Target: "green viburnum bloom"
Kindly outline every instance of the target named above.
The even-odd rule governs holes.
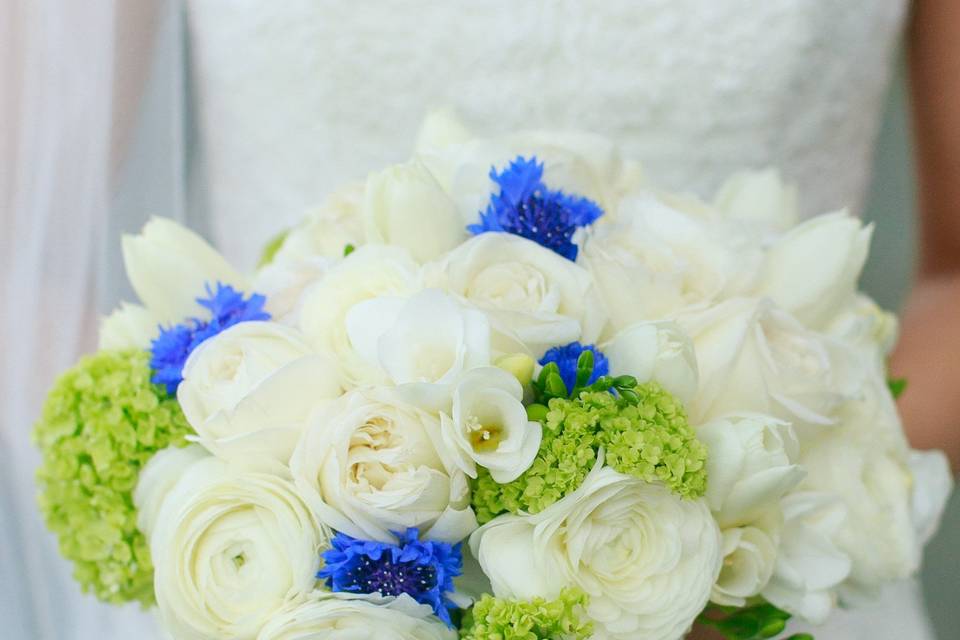
[[[463,640],[540,640],[544,639],[585,640],[592,636],[592,624],[580,620],[580,613],[587,606],[587,597],[581,590],[574,588],[563,589],[558,598],[550,601],[540,598],[525,601],[500,599],[488,594],[484,595],[465,616],[459,637]]]
[[[538,513],[578,488],[594,465],[601,446],[605,453],[605,463],[619,472],[651,482],[659,481],[682,497],[699,497],[706,491],[706,449],[689,425],[680,402],[655,382],[635,386],[633,392],[616,396],[605,391],[583,391],[576,399],[552,398],[542,419],[543,437],[540,451],[529,469],[511,483],[497,484],[483,468],[473,483],[473,503],[479,522],[484,523],[503,513]]]
[[[139,601],[145,605],[153,603],[153,569],[146,540],[136,526],[136,511],[131,497],[141,469],[156,452],[170,445],[183,446],[190,429],[175,398],[168,396],[162,386],[151,383],[148,352],[131,350],[127,351],[104,351],[82,359],[77,365],[60,376],[47,397],[33,436],[43,458],[36,477],[40,486],[39,505],[48,526],[58,537],[61,554],[75,564],[74,575],[86,593],[92,591],[99,599],[112,603]]]

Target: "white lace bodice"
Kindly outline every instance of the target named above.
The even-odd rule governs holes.
[[[281,3],[233,0],[191,0],[189,10],[194,74],[215,235],[230,257],[249,265],[266,236],[292,223],[334,187],[409,155],[420,119],[431,106],[452,106],[478,131],[560,127],[592,130],[619,140],[627,154],[641,160],[650,175],[666,187],[708,195],[731,170],[775,164],[801,188],[801,207],[807,214],[860,203],[868,178],[871,152],[893,53],[907,0],[607,0],[601,3],[554,0],[419,1],[287,0]]]

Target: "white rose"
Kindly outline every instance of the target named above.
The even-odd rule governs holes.
[[[633,375],[639,382],[655,381],[679,399],[687,407],[695,396],[698,384],[698,371],[695,352],[692,342],[674,322],[651,322],[631,325],[619,332],[601,348],[608,358],[610,375]]]
[[[183,368],[183,380],[178,388],[177,397],[187,419],[198,435],[198,441],[215,454],[227,457],[253,452],[274,457],[285,462],[289,457],[311,410],[323,401],[339,397],[341,390],[335,364],[328,358],[316,353],[296,329],[273,322],[252,321],[237,324],[200,344],[190,355]]]
[[[157,336],[159,323],[154,315],[143,306],[123,302],[120,307],[101,320],[99,331],[99,343],[98,348],[102,350],[129,349],[149,349],[152,339]]]
[[[504,336],[517,340],[534,353],[541,354],[549,347],[579,340],[592,344],[599,335],[605,321],[594,292],[589,274],[580,266],[533,242],[515,235],[500,233],[483,233],[469,240],[427,268],[429,283],[461,297],[489,316],[493,330]]]
[[[541,423],[528,420],[523,401],[523,388],[515,376],[497,367],[484,367],[471,370],[462,376],[453,389],[452,417],[441,413],[441,428],[444,441],[452,453],[455,463],[470,477],[477,478],[477,465],[487,468],[495,481],[499,483],[511,482],[528,469],[539,451],[542,435]]]
[[[319,410],[312,418],[293,454],[290,465],[298,487],[320,519],[333,528],[355,537],[390,542],[396,540],[389,532],[418,526],[424,536],[456,543],[476,528],[476,519],[471,507],[466,475],[445,462],[435,443],[440,441],[440,418],[405,402],[394,388],[355,389]]]
[[[122,248],[127,276],[140,301],[160,323],[178,323],[189,317],[200,315],[205,311],[195,299],[203,295],[206,285],[215,286],[218,282],[246,290],[246,281],[228,262],[198,235],[171,220],[163,218],[152,218],[137,236],[123,235]]]
[[[154,565],[154,587],[161,618],[173,637],[185,640],[204,640],[208,638],[254,639],[266,621],[290,603],[305,598],[315,587],[321,552],[329,542],[330,532],[318,523],[296,492],[285,466],[267,461],[228,463],[213,457],[203,457],[188,464],[166,464],[141,479],[134,498],[138,507],[150,508],[149,502],[162,495],[161,505],[146,532]],[[169,472],[178,474],[172,488],[157,488],[150,484],[170,485]]]
[[[778,504],[766,516],[750,526],[726,528],[722,533],[722,569],[711,593],[711,601],[719,605],[741,607],[745,605],[749,599],[759,595],[771,579],[776,564],[782,516]]]
[[[416,260],[422,262],[430,260],[455,247],[467,236],[465,225],[454,203],[422,162],[414,160],[406,164],[394,166],[370,176],[367,181],[363,215],[365,233],[368,242],[396,245],[406,248]]]
[[[369,245],[358,249],[345,258],[305,292],[301,304],[299,321],[301,330],[318,350],[332,355],[340,368],[342,382],[347,386],[383,382],[387,378],[380,366],[370,362],[357,352],[348,335],[346,319],[352,308],[359,303],[381,296],[407,296],[421,289],[419,269],[406,251],[400,248],[380,245]]]
[[[427,289],[406,299],[392,296],[374,298],[355,305],[346,316],[346,329],[351,343],[359,354],[369,362],[381,367],[394,383],[452,383],[464,370],[490,364],[490,326],[484,314],[464,306],[447,294],[437,289]]]
[[[719,229],[669,206],[651,194],[639,194],[621,204],[617,223],[597,226],[587,239],[579,260],[591,273],[610,319],[611,330],[616,331],[640,321],[657,320],[686,309],[700,307],[743,288],[744,275],[753,272],[759,257],[749,250],[737,250],[721,236]]]
[[[534,516],[500,516],[472,534],[470,541],[472,552],[490,578],[496,596],[527,599],[536,596],[555,598],[565,586],[578,586],[591,598],[586,613],[595,622],[594,637],[615,639],[676,640],[686,632],[705,605],[720,568],[720,534],[704,500],[683,500],[659,484],[650,484],[598,465],[587,477],[579,489]]]
[[[689,411],[692,424],[697,424],[728,413],[750,411],[770,415],[790,421],[798,431],[807,425],[832,425],[839,407],[858,392],[866,371],[849,347],[827,337],[806,330],[800,323],[765,299],[738,298],[723,302],[706,310],[682,315],[677,322],[694,341],[700,377],[699,392]]]
[[[768,251],[763,266],[759,269],[760,281],[756,290],[757,296],[768,296],[810,328],[823,329],[839,309],[843,308],[855,294],[857,282],[868,254],[872,227],[863,227],[862,222],[843,211],[814,218],[794,228],[775,242]]]
[[[794,226],[799,218],[798,209],[798,196],[796,186],[784,183],[778,171],[773,168],[759,171],[745,171],[733,175],[719,188],[714,200],[715,207],[727,217],[745,225],[756,226],[768,231],[782,231]]]
[[[850,575],[850,558],[836,546],[835,538],[847,514],[839,501],[826,494],[811,492],[794,492],[783,499],[781,505],[783,520],[779,550],[773,575],[762,593],[763,597],[776,606],[815,624],[825,622],[836,603],[835,589]]]
[[[799,445],[790,423],[760,414],[738,414],[715,419],[696,429],[697,437],[707,448],[707,473],[709,480],[705,497],[721,527],[741,526],[751,523],[779,504],[780,499],[806,476],[803,468],[795,463],[799,457]]]
[[[256,640],[360,640],[370,638],[381,640],[456,640],[457,633],[432,616],[432,609],[428,606],[419,604],[405,594],[395,599],[340,593],[329,593],[317,592],[310,601],[291,607],[272,618],[262,629]]]

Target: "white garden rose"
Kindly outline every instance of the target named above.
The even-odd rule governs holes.
[[[463,220],[456,206],[424,164],[417,159],[408,163],[394,166],[370,176],[367,181],[363,213],[364,228],[367,242],[393,245],[406,248],[417,261],[426,262],[455,247],[466,238],[467,234]]]
[[[256,640],[361,640],[373,638],[380,640],[456,640],[457,633],[433,616],[432,608],[418,603],[405,594],[397,598],[381,598],[356,594],[316,592],[308,602],[293,606],[273,617],[262,629]]]
[[[838,310],[844,308],[854,296],[859,276],[867,257],[873,227],[864,227],[860,221],[843,211],[814,218],[794,228],[775,242],[768,250],[764,263],[760,269],[760,281],[754,295],[771,297],[781,307],[792,314],[808,327],[819,330],[825,328]]]
[[[99,331],[99,340],[98,349],[105,350],[137,349],[144,350],[149,349],[152,340],[157,336],[159,323],[154,315],[143,306],[124,302],[119,307],[101,320]]]
[[[776,168],[756,171],[744,171],[733,175],[720,187],[714,199],[714,205],[725,217],[745,226],[758,227],[764,231],[770,232],[783,231],[794,226],[799,218],[798,207],[798,193],[795,185],[785,183]]]
[[[331,359],[315,351],[297,330],[274,322],[252,321],[239,323],[205,341],[192,351],[183,368],[183,380],[178,388],[177,397],[186,418],[197,434],[197,440],[212,452],[224,458],[253,453],[272,456],[283,463],[288,459],[310,412],[321,402],[338,397],[341,392],[337,369]]]
[[[691,341],[674,322],[646,322],[631,325],[615,334],[611,340],[600,347],[608,358],[610,375],[632,375],[640,382],[655,381],[675,396],[687,407],[695,396],[698,384],[698,370],[695,351]]]
[[[707,448],[707,473],[709,480],[705,497],[721,528],[747,525],[764,516],[772,508],[777,509],[781,498],[803,480],[806,472],[797,463],[800,453],[799,444],[790,424],[769,416],[747,413],[730,415],[716,419],[696,428],[697,437]]]
[[[502,369],[494,367],[484,367],[471,370],[463,375],[453,387],[451,416],[441,413],[441,428],[444,442],[451,452],[453,460],[462,471],[473,478],[477,477],[477,465],[485,467],[497,483],[505,483],[513,481],[529,468],[538,452],[542,436],[542,428],[539,422],[528,420],[523,401],[523,388],[515,377]]]
[[[711,593],[711,601],[719,605],[741,607],[750,599],[759,595],[769,582],[773,574],[777,557],[782,517],[778,503],[764,517],[759,519],[749,526],[727,528],[722,531],[722,552],[723,559],[721,571]]]
[[[352,343],[348,334],[347,317],[355,305],[380,296],[407,296],[421,289],[419,267],[402,248],[379,245],[369,245],[357,249],[324,274],[321,279],[304,292],[301,304],[299,319],[300,328],[314,347],[320,351],[332,355],[338,364],[343,384],[349,388],[361,384],[371,384],[386,381],[386,375],[381,367],[363,357]]]
[[[265,460],[228,463],[213,457],[203,457],[186,464],[166,464],[142,479],[134,498],[138,508],[162,496],[160,507],[146,532],[154,565],[154,587],[161,619],[172,636],[184,640],[204,640],[212,638],[254,639],[267,621],[290,604],[305,599],[315,588],[321,552],[329,543],[330,531],[318,523],[296,491],[285,466]],[[171,481],[168,473],[177,473],[176,482],[169,488]]]
[[[605,322],[588,273],[578,265],[531,241],[514,235],[490,232],[481,234],[467,241],[425,269],[429,285],[439,287],[465,299],[474,307],[486,313],[493,329],[502,339],[519,341],[524,347],[539,355],[549,347],[574,341],[594,342],[599,335]]]
[[[357,538],[395,542],[390,532],[418,526],[423,536],[456,543],[477,527],[476,518],[472,509],[466,475],[443,458],[439,417],[406,402],[397,390],[385,388],[356,389],[324,407],[313,416],[293,454],[290,464],[297,486],[321,521],[335,529]]]
[[[534,516],[503,515],[486,524],[470,537],[471,549],[491,581],[495,596],[511,598],[556,597],[564,587],[578,586],[590,597],[587,614],[594,623],[594,638],[622,640],[679,640],[705,605],[720,568],[720,534],[704,500],[681,499],[661,485],[647,483],[598,465],[577,490]]]

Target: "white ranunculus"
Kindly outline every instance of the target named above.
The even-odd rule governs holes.
[[[495,595],[509,598],[556,597],[565,586],[578,586],[591,598],[586,613],[595,623],[594,637],[613,639],[677,640],[686,632],[705,605],[720,569],[720,534],[705,501],[682,499],[661,485],[647,483],[598,465],[577,490],[534,516],[503,515],[495,519],[470,536],[471,549],[491,581]]]
[[[835,538],[846,517],[845,509],[840,502],[828,494],[811,492],[795,492],[782,499],[781,506],[783,517],[780,545],[773,575],[761,594],[765,599],[780,608],[815,624],[824,622],[837,603],[836,590],[849,574],[851,565],[849,557],[836,546]]]
[[[161,495],[162,501],[146,532],[154,565],[154,588],[162,621],[172,636],[182,640],[205,640],[209,638],[254,639],[267,621],[291,603],[304,599],[314,590],[322,550],[329,544],[330,531],[318,523],[296,491],[285,466],[265,460],[229,463],[213,457],[203,457],[186,464],[165,464],[142,478],[134,497],[138,507],[151,508],[147,503]],[[168,488],[172,481],[170,474],[176,472],[176,481]]]
[[[699,390],[689,412],[692,424],[697,424],[733,412],[758,412],[790,421],[798,431],[808,425],[827,425],[835,423],[835,415],[841,405],[857,394],[867,370],[849,347],[830,338],[807,330],[795,319],[765,299],[735,298],[701,311],[685,314],[677,321],[693,340],[699,369]]]
[[[395,540],[390,532],[418,526],[423,535],[450,542],[458,542],[477,526],[470,499],[466,475],[443,459],[439,417],[405,402],[398,391],[386,388],[355,389],[316,412],[293,453],[290,463],[297,486],[319,518],[333,528],[355,537],[390,542]]]
[[[499,483],[511,482],[528,469],[538,452],[542,436],[541,423],[528,420],[523,401],[523,388],[515,377],[502,369],[494,367],[480,367],[472,370],[463,375],[454,386],[451,416],[441,413],[441,425],[443,440],[453,454],[454,462],[470,477],[477,478],[477,465],[487,468],[495,481]]]
[[[255,453],[272,456],[284,463],[289,457],[311,410],[324,401],[338,397],[341,392],[336,366],[329,358],[317,353],[297,330],[274,322],[252,321],[237,324],[200,344],[190,355],[183,368],[183,380],[178,388],[177,397],[186,418],[197,434],[199,442],[215,454],[225,457]]]
[[[867,257],[872,229],[843,211],[814,218],[799,225],[777,240],[769,249],[761,269],[756,295],[771,297],[781,307],[795,316],[809,328],[824,329],[838,310],[844,308],[854,296],[858,278]]]
[[[139,235],[123,235],[122,248],[127,276],[141,302],[160,323],[178,323],[187,318],[200,315],[204,310],[195,299],[204,295],[206,285],[213,287],[219,282],[240,289],[246,289],[246,281],[229,263],[197,234],[168,219],[154,217],[146,224]]]
[[[489,322],[484,314],[461,304],[449,295],[438,289],[427,289],[407,298],[389,296],[374,298],[355,305],[346,316],[347,334],[356,352],[368,361],[381,367],[395,384],[416,383],[450,384],[465,370],[490,364],[491,342]]]
[[[265,625],[256,640],[361,640],[372,638],[379,640],[456,640],[456,632],[434,617],[431,607],[418,603],[405,594],[397,598],[381,598],[357,594],[316,592],[309,601],[289,608],[275,616]]]
[[[750,524],[778,505],[781,498],[804,478],[805,471],[796,463],[799,457],[799,445],[790,423],[760,414],[734,414],[712,420],[696,429],[697,437],[707,448],[707,474],[709,479],[706,498],[721,527],[725,528]]]
[[[700,307],[744,288],[744,274],[752,273],[760,253],[746,249],[738,251],[721,236],[720,229],[669,206],[652,194],[637,194],[621,204],[616,223],[598,226],[587,239],[579,260],[592,274],[609,317],[611,331],[617,331],[637,322],[661,319],[686,309]]]
[[[98,348],[102,350],[133,349],[148,350],[152,340],[157,336],[159,323],[154,315],[143,306],[122,302],[120,307],[101,320],[99,331],[99,343]]]
[[[466,238],[467,232],[462,218],[453,202],[424,164],[417,159],[408,163],[394,166],[370,176],[367,181],[363,214],[364,226],[367,242],[396,245],[406,248],[417,261],[426,262],[455,247]]]
[[[355,306],[365,301],[382,296],[407,296],[421,289],[419,268],[406,251],[400,248],[380,245],[367,245],[356,250],[324,274],[321,279],[304,292],[301,302],[299,321],[301,330],[318,350],[332,355],[340,368],[342,382],[348,387],[386,381],[386,375],[382,368],[363,357],[352,343],[348,334],[347,316]]]
[[[733,175],[719,188],[714,200],[714,206],[726,217],[744,225],[757,226],[766,231],[782,231],[794,226],[799,218],[798,211],[798,196],[796,186],[785,183],[776,168],[757,171],[745,171]]]
[[[765,516],[749,526],[727,528],[722,531],[722,566],[718,579],[711,592],[711,601],[719,605],[741,607],[751,598],[759,595],[769,582],[773,574],[777,556],[782,518],[778,504]]]
[[[695,352],[692,342],[674,322],[646,322],[632,325],[620,331],[601,348],[608,358],[611,375],[632,375],[642,382],[655,381],[679,399],[687,407],[695,396],[698,384],[698,371]]]
[[[133,497],[137,510],[137,528],[148,536],[157,525],[157,517],[167,495],[176,485],[180,478],[195,462],[211,456],[203,447],[194,444],[182,448],[171,446],[156,453],[141,470]]]
[[[439,287],[465,299],[473,306],[486,313],[494,331],[509,339],[517,340],[534,354],[542,354],[548,347],[580,340],[591,344],[599,335],[605,321],[588,273],[578,265],[527,239],[504,233],[483,233],[469,240],[426,269],[429,285]]]

